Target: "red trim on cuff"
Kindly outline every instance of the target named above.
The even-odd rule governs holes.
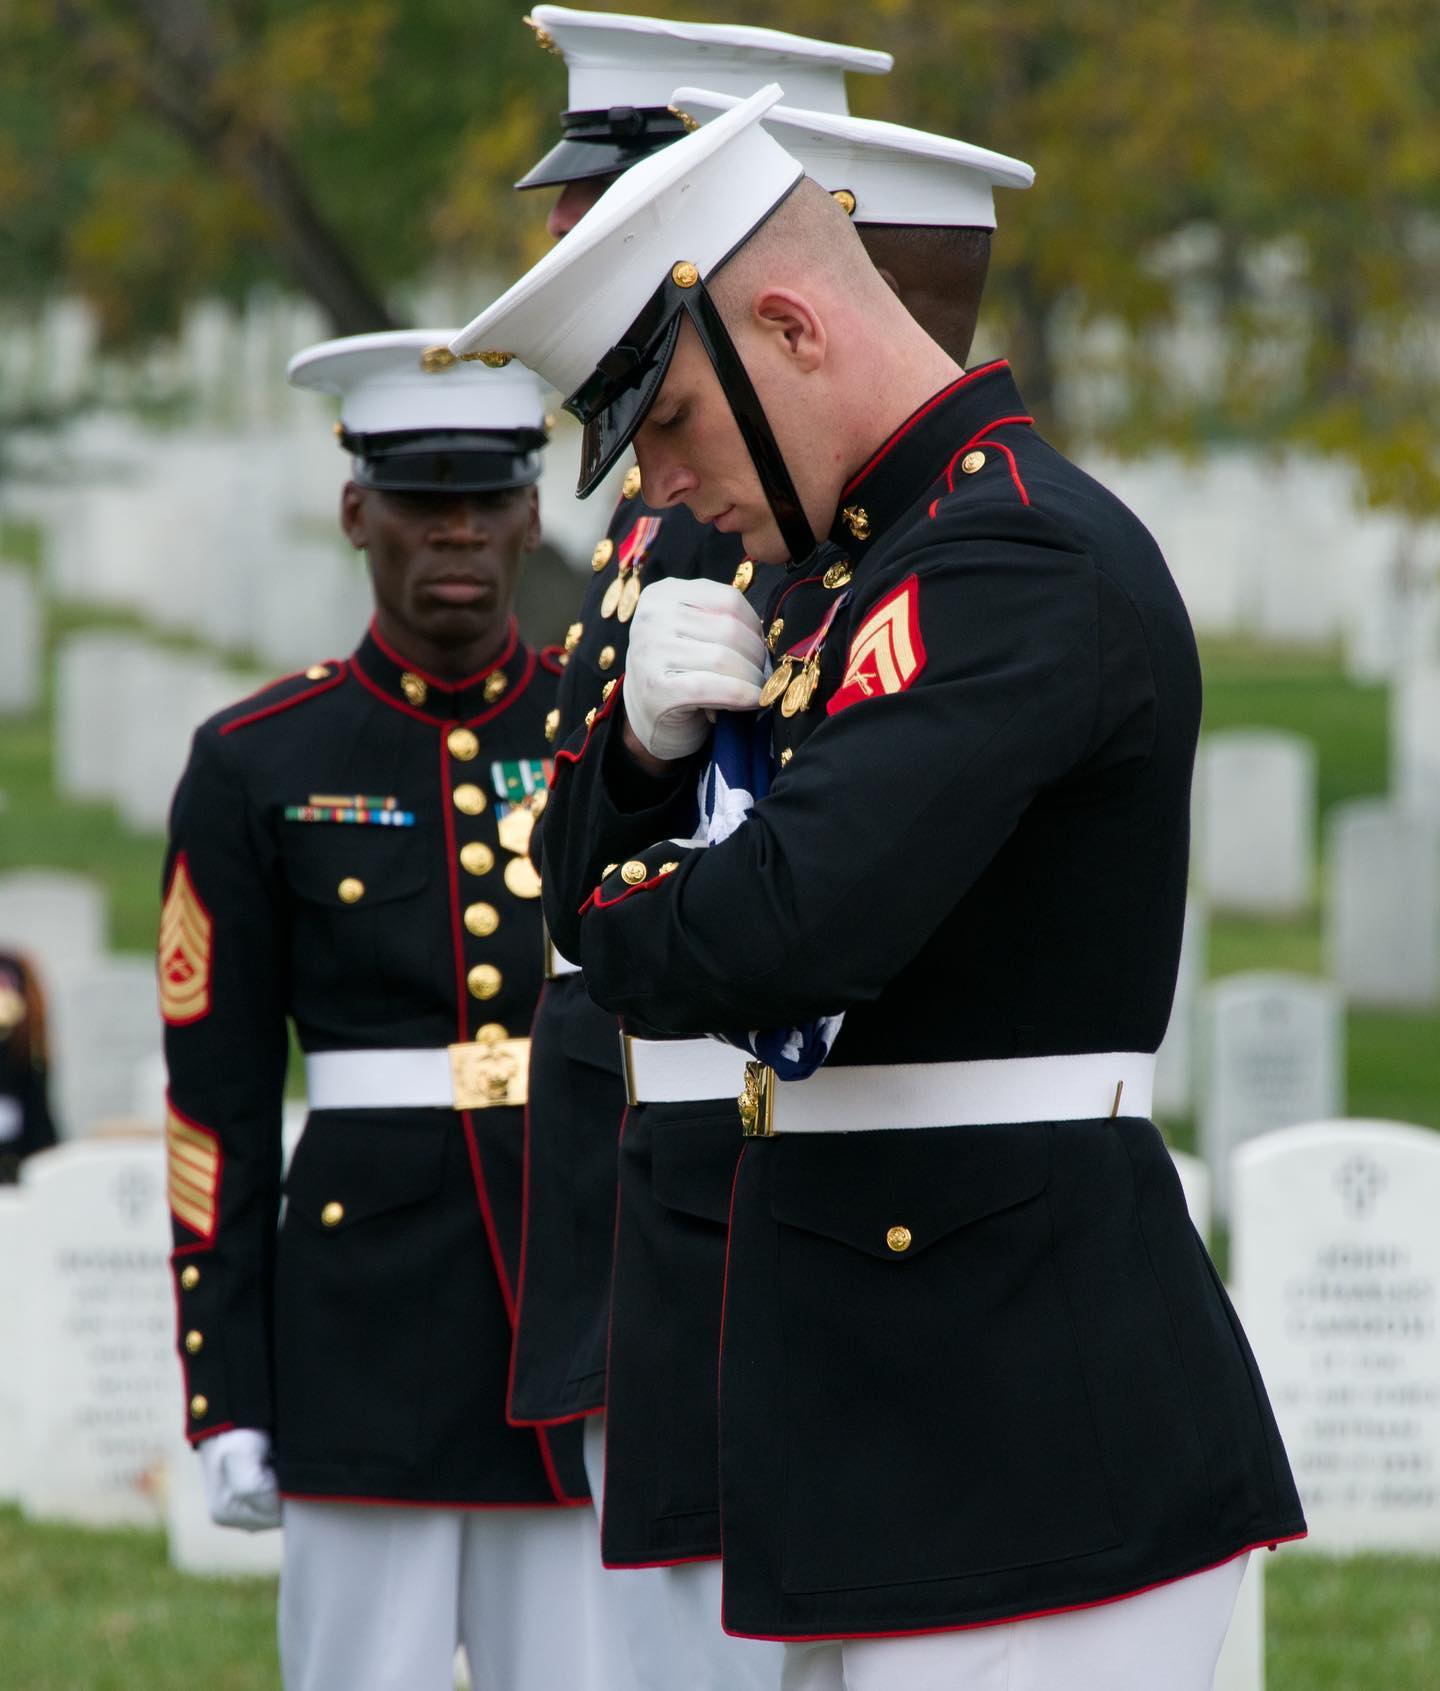
[[[609,697],[603,701],[594,718],[587,729],[585,738],[577,752],[573,752],[563,749],[557,752],[554,760],[557,765],[564,763],[577,764],[584,756],[589,747],[595,729],[611,715],[623,690],[624,671],[615,678],[615,684],[612,688]]]

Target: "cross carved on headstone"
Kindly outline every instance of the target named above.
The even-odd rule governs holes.
[[[1348,1213],[1357,1218],[1366,1215],[1373,1207],[1380,1190],[1385,1183],[1384,1171],[1368,1156],[1354,1154],[1341,1165],[1336,1177]]]

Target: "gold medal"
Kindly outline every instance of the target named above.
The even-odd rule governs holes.
[[[541,892],[541,877],[527,856],[516,856],[506,863],[503,878],[508,889],[514,896],[525,899],[537,898]]]
[[[786,690],[781,706],[782,714],[788,718],[798,713],[808,710],[818,686],[818,658],[812,657],[790,683]]]
[[[619,596],[618,617],[622,623],[628,622],[633,615],[641,592],[641,584],[638,570],[628,575]]]
[[[523,856],[528,850],[535,817],[527,806],[517,806],[508,811],[496,824],[500,844],[508,851]]]
[[[626,572],[622,569],[608,584],[603,595],[600,608],[602,617],[607,618],[615,615],[620,599]]]
[[[759,707],[763,709],[772,705],[789,688],[793,674],[793,662],[787,656],[763,683],[759,696]]]

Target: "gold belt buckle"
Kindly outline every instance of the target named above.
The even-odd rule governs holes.
[[[737,1100],[742,1137],[773,1137],[773,1094],[775,1075],[772,1067],[758,1060],[749,1060],[745,1066],[744,1088]]]
[[[524,1106],[528,1100],[529,1039],[518,1038],[481,1040],[450,1045],[447,1049],[450,1063],[453,1107],[462,1111],[507,1106]]]

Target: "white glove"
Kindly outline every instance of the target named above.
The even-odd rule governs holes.
[[[233,1429],[203,1441],[198,1445],[210,1518],[218,1525],[256,1531],[281,1525],[281,1505],[274,1473],[270,1463],[271,1442],[266,1432],[250,1429]]]
[[[759,619],[737,588],[703,579],[683,580],[668,578],[652,584],[639,597],[629,640],[623,696],[627,721],[636,738],[655,757],[668,761],[684,758],[704,745],[715,709],[756,709],[767,656]]]

